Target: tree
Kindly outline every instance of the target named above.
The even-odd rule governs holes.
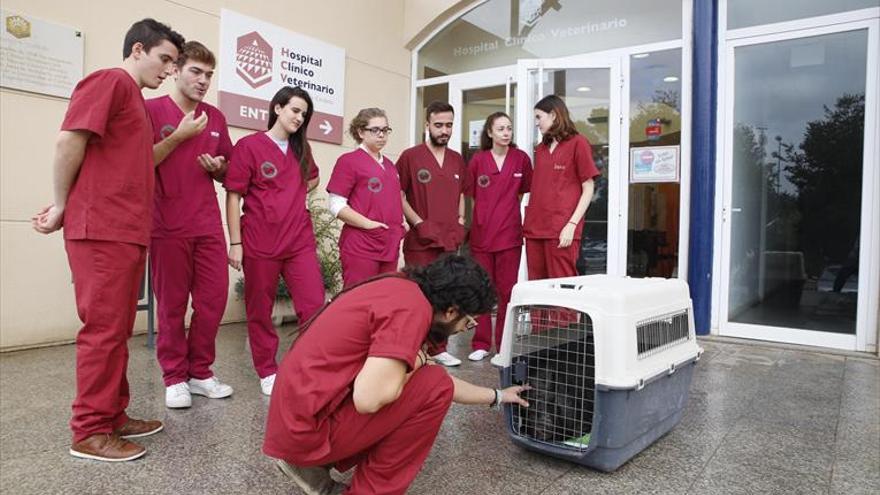
[[[857,242],[860,229],[861,192],[863,159],[864,121],[864,94],[845,94],[837,99],[834,108],[824,107],[824,117],[807,124],[803,140],[799,146],[785,145],[783,149],[789,181],[797,187],[797,200],[799,209],[806,221],[800,223],[799,235],[800,245],[804,247],[808,273],[818,275],[827,263],[843,263]]]

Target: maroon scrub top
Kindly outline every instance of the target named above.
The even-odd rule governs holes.
[[[241,222],[244,257],[281,260],[291,257],[304,249],[315,249],[316,245],[310,216],[306,206],[306,182],[302,179],[299,160],[290,146],[285,154],[265,132],[258,132],[240,139],[234,147],[230,164],[224,183],[225,189],[242,194],[244,202]],[[319,177],[317,167],[309,153],[309,180]]]
[[[404,235],[402,205],[398,172],[391,160],[383,156],[383,165],[381,165],[363,149],[358,149],[340,156],[336,163],[327,187],[328,192],[347,198],[349,207],[369,219],[387,224],[389,229],[380,228],[367,230],[347,225],[343,226],[339,242],[340,250],[368,259],[386,262],[398,260],[400,243]]]
[[[153,133],[141,91],[134,79],[123,68],[97,70],[78,83],[74,91],[61,129],[67,131],[88,131],[92,133],[88,141],[79,173],[71,188],[64,214],[64,238],[68,240],[95,240],[124,242],[147,246],[150,238],[154,179],[152,147]]]
[[[466,168],[463,158],[459,153],[447,148],[445,151],[442,168],[437,162],[427,145],[421,144],[405,150],[398,159],[397,166],[400,178],[401,187],[409,204],[424,221],[409,231],[404,240],[404,250],[416,251],[440,248],[446,251],[455,251],[464,239],[464,228],[458,223],[460,195],[464,192]]]
[[[230,159],[232,151],[232,145],[224,115],[214,106],[200,101],[194,113],[196,118],[206,113],[208,120],[207,126],[202,132],[179,144],[156,168],[156,186],[154,199],[152,238],[186,238],[222,234],[222,223],[213,178],[199,163],[198,156],[205,153]],[[152,121],[154,143],[158,143],[173,133],[184,114],[171,97],[164,96],[145,101]]]
[[[472,157],[468,169],[467,194],[474,198],[473,215],[469,237],[471,250],[479,252],[497,252],[523,245],[522,225],[519,195],[529,192],[532,174],[531,160],[524,151],[510,147],[499,171],[491,150],[484,150],[477,153]]]
[[[557,144],[552,154],[547,146],[542,143],[535,149],[535,165],[532,179],[530,199],[526,210],[523,230],[525,238],[542,239],[556,239],[569,220],[576,207],[582,193],[582,183],[601,174],[593,162],[591,146],[587,139],[579,133]],[[576,227],[574,238],[581,239],[583,224],[581,220]]]
[[[355,379],[368,357],[392,358],[403,362],[409,371],[414,367],[418,351],[425,340],[433,318],[433,309],[417,284],[405,277],[389,276],[357,287],[341,295],[318,314],[284,357],[277,373],[269,410],[263,451],[272,458],[316,460],[326,456],[330,450],[328,418],[344,400],[351,396]]]

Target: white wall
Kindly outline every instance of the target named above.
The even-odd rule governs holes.
[[[73,0],[65,2],[46,0],[4,0],[3,9],[78,28],[85,34],[85,73],[120,64],[123,36],[132,23],[148,16],[169,24],[187,38],[201,41],[216,52],[219,41],[219,17],[221,8],[227,8],[342,47],[346,50],[346,81],[345,124],[361,107],[376,106],[386,109],[392,126],[401,130],[392,136],[386,152],[394,159],[408,145],[410,76],[411,55],[404,42],[404,0],[329,0],[325,2],[246,0]],[[45,236],[34,233],[29,218],[52,199],[51,174],[54,141],[67,106],[67,100],[2,89],[0,93],[0,350],[72,340],[80,324],[75,311],[73,291],[61,233]],[[353,140],[346,138],[342,146],[314,143],[314,151],[321,170],[322,181],[325,185],[337,156],[354,148]],[[419,2],[407,10],[410,17],[423,20],[431,17],[435,2]],[[230,296],[224,321],[243,320],[243,303]],[[146,329],[146,315],[141,312],[136,323],[136,332]],[[170,81],[157,91],[146,91],[147,98],[168,92]],[[234,141],[251,131],[231,129]],[[216,104],[216,81],[206,101]],[[237,275],[230,271],[232,288]]]

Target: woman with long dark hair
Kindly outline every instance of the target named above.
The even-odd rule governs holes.
[[[312,224],[306,205],[307,192],[317,187],[319,179],[306,134],[313,110],[312,99],[302,88],[286,86],[277,91],[269,106],[268,131],[254,133],[239,140],[235,145],[224,184],[227,191],[226,212],[230,239],[229,264],[237,270],[244,270],[245,300],[249,340],[254,365],[261,382],[261,391],[271,396],[277,367],[275,358],[278,346],[278,338],[271,319],[280,274],[285,280],[300,322],[306,322],[324,303],[325,295]],[[239,206],[243,197],[243,217]]]
[[[587,139],[578,133],[563,99],[555,95],[549,95],[538,101],[534,108],[536,124],[542,135],[542,140],[535,150],[535,164],[529,201],[525,215],[524,232],[529,280],[577,276],[576,262],[579,251],[583,227],[583,220],[593,195],[595,178],[600,174],[593,161],[591,146]]]
[[[481,150],[471,158],[467,173],[467,194],[473,198],[473,210],[470,234],[470,251],[472,256],[488,273],[498,292],[497,315],[493,331],[492,318],[487,314],[478,317],[469,360],[476,361],[484,359],[492,348],[493,334],[496,350],[500,352],[507,306],[513,286],[516,282],[523,241],[520,201],[523,194],[529,192],[532,173],[531,161],[526,153],[518,149],[512,141],[512,122],[509,116],[502,112],[495,112],[486,119],[481,136]]]

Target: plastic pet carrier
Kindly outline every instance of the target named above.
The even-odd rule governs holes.
[[[676,279],[638,279],[593,275],[589,276],[521,282],[514,287],[508,310],[501,353],[503,386],[528,384],[533,388],[523,394],[531,406],[505,405],[505,419],[513,442],[523,447],[605,471],[613,471],[679,423],[686,402],[694,367],[702,352],[695,340],[691,303],[686,283]]]

